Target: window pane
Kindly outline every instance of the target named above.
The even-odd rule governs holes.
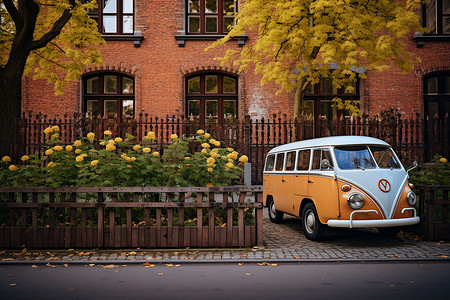
[[[104,0],[103,13],[117,13],[117,0]]]
[[[123,100],[122,103],[122,114],[129,116],[134,116],[134,101],[132,100]]]
[[[189,20],[188,29],[189,27],[189,33],[199,33],[200,31],[200,18],[198,17],[194,17],[190,16],[188,20]]]
[[[232,78],[228,77],[224,77],[223,80],[223,92],[226,93],[236,93],[236,80]]]
[[[375,158],[376,162],[380,168],[400,168],[400,164],[395,158],[393,153],[390,148],[372,146],[374,147],[369,147],[372,152],[374,158]]]
[[[228,116],[235,117],[236,117],[236,101],[234,100],[224,100],[223,103],[223,109],[225,117],[230,117]]]
[[[224,17],[223,27],[223,31],[224,33],[228,33],[230,30],[232,25],[233,27],[234,23],[234,17]]]
[[[444,16],[442,21],[443,23],[443,34],[450,34],[450,17],[446,16]]]
[[[189,0],[189,13],[200,13],[200,7],[199,0]]]
[[[195,117],[199,116],[200,112],[200,100],[188,100],[188,117],[192,116],[191,115]]]
[[[213,117],[217,117],[217,101],[215,100],[207,100],[206,103],[206,117],[212,116]]]
[[[104,93],[117,93],[117,77],[114,75],[105,75],[104,78]]]
[[[373,169],[377,167],[371,156],[366,146],[340,146],[336,147],[334,151],[339,168],[344,170],[355,169]]]
[[[205,32],[208,32],[213,33],[217,32],[217,18],[215,17],[206,17],[206,27]]]
[[[429,33],[436,33],[436,1],[434,0],[430,0],[429,4],[426,4],[426,26],[429,30]]]
[[[235,9],[234,4],[234,0],[223,0],[224,9],[223,12],[226,13],[234,13]]]
[[[133,94],[134,92],[134,84],[133,79],[129,78],[123,77],[122,90],[122,94]]]
[[[322,78],[320,82],[320,92],[323,94],[337,94],[337,89],[332,83],[332,78],[328,77],[324,78]]]
[[[285,170],[288,171],[293,171],[295,167],[296,152],[294,151],[290,152],[288,152],[286,158],[286,163]]]
[[[218,91],[218,83],[217,76],[215,75],[207,75],[206,77],[205,75],[206,83],[206,93],[217,93]]]
[[[298,155],[297,170],[307,170],[309,169],[310,155],[311,150],[301,150]]]
[[[123,13],[133,13],[134,10],[133,5],[133,0],[123,0]]]
[[[104,103],[104,113],[108,115],[108,117],[114,117],[117,113],[117,100],[105,100]]]
[[[117,20],[116,16],[103,16],[103,32],[106,33],[116,33],[117,31]]]
[[[314,118],[314,101],[304,101],[303,107],[303,111],[306,116],[309,116],[310,120],[313,120]]]
[[[123,16],[123,33],[133,33],[134,31],[133,16]]]
[[[315,170],[320,170],[321,151],[320,149],[316,149],[318,150],[314,150],[313,155],[313,162],[312,169]]]
[[[99,92],[99,77],[95,77],[87,79],[86,84],[86,90],[88,94],[98,94]]]
[[[450,77],[448,76],[446,76],[445,79],[445,94],[450,94]]]
[[[274,167],[275,157],[275,155],[269,155],[267,158],[266,162],[265,171],[273,171]]]
[[[195,77],[188,79],[188,93],[200,93],[200,77],[198,76],[196,77]]]
[[[432,78],[429,78],[427,81],[427,94],[437,94],[438,92],[438,78],[436,77]]]
[[[205,0],[205,12],[208,13],[217,13],[217,0]]]
[[[322,150],[322,160],[327,160],[330,166],[321,166],[321,170],[332,170],[333,164],[330,152],[329,150]]]
[[[442,2],[443,10],[443,14],[450,14],[450,1],[446,0],[445,0],[443,1]]]
[[[281,171],[283,170],[284,158],[284,153],[279,153],[281,154],[277,154],[276,165],[276,166],[275,170],[277,171]]]
[[[87,112],[92,113],[92,116],[98,116],[99,114],[99,105],[98,100],[88,100],[87,102],[87,106],[86,108]]]

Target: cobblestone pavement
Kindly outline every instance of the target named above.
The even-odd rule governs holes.
[[[342,261],[382,261],[429,260],[450,261],[450,241],[442,241],[436,242],[420,240],[416,235],[402,232],[396,237],[387,238],[382,236],[375,230],[327,229],[324,241],[314,242],[306,239],[303,234],[299,220],[289,216],[280,224],[270,223],[265,211],[264,226],[264,248],[229,249],[171,249],[167,250],[143,249],[101,250],[88,250],[72,249],[64,251],[52,250],[37,251],[37,250],[0,251],[0,264],[19,263],[48,264],[46,265],[78,263],[90,265],[99,264],[121,264],[140,263],[144,264],[165,263],[210,262],[235,262],[239,263],[250,262],[319,262]]]

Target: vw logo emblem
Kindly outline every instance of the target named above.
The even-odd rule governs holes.
[[[378,185],[381,191],[385,192],[389,192],[391,188],[391,186],[388,180],[384,179],[380,179],[382,180],[379,180]]]

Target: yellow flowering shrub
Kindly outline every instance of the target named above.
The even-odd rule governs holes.
[[[4,156],[2,159],[2,161],[6,163],[11,162],[11,158],[8,156]]]
[[[91,141],[93,141],[95,138],[95,134],[91,132],[90,132],[87,134],[87,138]]]

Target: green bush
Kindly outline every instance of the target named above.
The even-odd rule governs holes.
[[[410,181],[415,185],[450,185],[450,166],[446,158],[439,155],[436,155],[431,162],[422,167],[418,170],[414,170],[410,172]]]

